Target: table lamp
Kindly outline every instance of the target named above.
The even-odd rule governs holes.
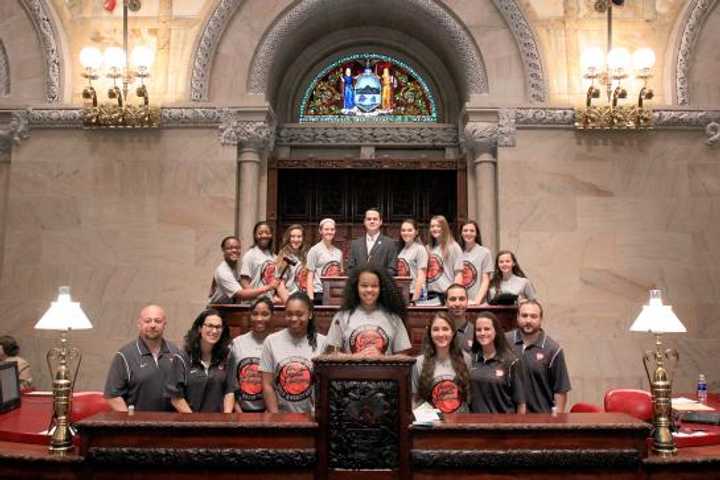
[[[660,290],[654,289],[650,291],[649,303],[643,306],[642,310],[631,326],[630,332],[648,332],[656,335],[656,351],[646,351],[643,357],[643,363],[650,384],[653,402],[653,441],[652,450],[661,455],[671,455],[677,452],[670,430],[671,420],[671,409],[672,373],[679,360],[679,353],[673,349],[663,350],[661,338],[662,333],[685,333],[687,330],[674,313],[670,305],[663,305]],[[672,368],[664,366],[666,360],[673,363]],[[651,367],[654,359],[654,371],[651,375]]]
[[[53,378],[52,388],[53,398],[53,415],[51,423],[51,436],[49,449],[51,453],[61,454],[72,449],[72,439],[73,433],[70,426],[71,399],[81,360],[81,355],[79,349],[68,346],[67,334],[71,330],[78,330],[91,329],[92,325],[78,303],[71,300],[69,286],[59,287],[59,293],[56,301],[52,302],[50,307],[33,328],[40,330],[54,330],[60,332],[59,346],[52,347],[47,354],[48,367]]]

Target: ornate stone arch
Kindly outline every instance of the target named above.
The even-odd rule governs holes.
[[[693,56],[695,46],[707,18],[718,0],[691,0],[681,18],[681,24],[677,38],[676,57],[673,62],[674,68],[674,92],[676,103],[680,105],[688,105],[690,101],[689,81],[690,63]]]
[[[59,33],[55,19],[51,14],[51,9],[46,0],[21,0],[21,4],[25,9],[35,29],[44,56],[46,71],[46,97],[48,103],[60,103],[63,91],[63,77],[62,73],[63,63]]]
[[[10,76],[9,63],[4,45],[1,38],[0,40],[0,96],[9,95],[10,91]]]

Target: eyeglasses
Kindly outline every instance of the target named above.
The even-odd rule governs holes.
[[[223,325],[207,324],[203,324],[203,328],[204,327],[210,330],[223,330]]]

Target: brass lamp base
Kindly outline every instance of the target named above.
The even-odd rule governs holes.
[[[70,424],[70,418],[72,394],[75,381],[79,367],[81,356],[77,348],[67,348],[67,331],[62,331],[60,339],[60,345],[51,349],[47,355],[48,366],[53,377],[53,416],[51,422],[51,434],[49,452],[55,454],[62,454],[73,449],[73,434]],[[57,367],[53,369],[53,360],[57,360]],[[70,370],[74,364],[74,373]]]
[[[679,356],[678,352],[672,349],[662,350],[661,335],[656,333],[656,352],[648,351],[643,355],[643,362],[650,384],[653,402],[653,438],[652,451],[662,456],[671,456],[677,452],[670,428],[672,408],[671,402],[672,392],[672,371],[677,364]],[[672,370],[668,372],[664,365],[665,360],[674,361]],[[650,364],[654,356],[655,369],[651,376],[650,372]]]

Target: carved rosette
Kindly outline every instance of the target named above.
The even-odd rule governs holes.
[[[277,145],[374,145],[411,146],[456,146],[459,142],[457,127],[452,125],[430,126],[343,126],[308,126],[286,125],[279,128],[277,136]]]
[[[692,4],[688,8],[689,14],[685,23],[680,37],[675,68],[676,99],[678,104],[687,106],[690,102],[689,77],[690,63],[693,57],[694,48],[698,37],[709,14],[718,0],[692,0]]]
[[[47,78],[46,77],[47,103],[59,103],[62,89],[61,82],[61,66],[63,63],[56,30],[53,19],[48,12],[47,0],[22,0],[21,3],[26,10],[33,24],[41,46],[44,52]]]
[[[0,154],[6,154],[10,152],[14,144],[18,144],[29,137],[30,127],[27,112],[13,112],[9,122],[6,126],[0,125]]]

